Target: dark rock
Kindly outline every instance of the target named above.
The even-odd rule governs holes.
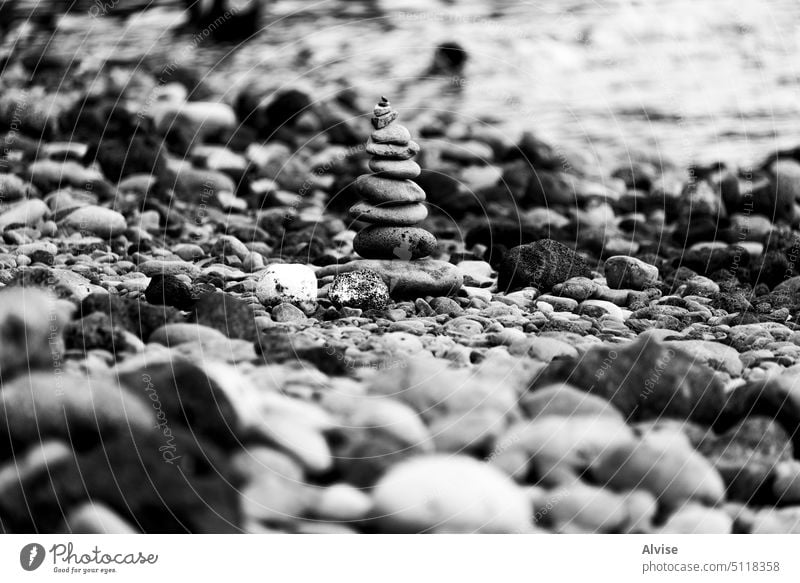
[[[796,219],[795,212],[795,202],[800,194],[800,163],[793,160],[781,159],[773,163],[769,169],[770,189],[758,191],[759,196],[754,196],[753,204],[757,210],[773,220],[781,220],[791,223]]]
[[[85,317],[68,323],[64,326],[64,342],[66,348],[84,351],[95,349],[109,350],[113,355],[125,350],[128,345],[124,335],[120,329],[113,326],[109,315],[101,312],[95,312]]]
[[[252,304],[222,291],[216,291],[201,296],[196,303],[191,317],[191,321],[216,329],[230,338],[257,341],[258,335]]]
[[[450,41],[437,46],[434,52],[433,61],[429,70],[429,74],[434,75],[443,75],[447,76],[454,75],[461,75],[468,59],[468,54],[464,48],[458,43],[454,41]]]
[[[296,89],[287,89],[275,95],[268,105],[264,108],[265,126],[262,131],[263,137],[271,137],[274,133],[283,128],[290,128],[295,125],[300,116],[311,109],[313,103],[310,97],[305,93]]]
[[[321,345],[298,339],[287,330],[280,328],[269,328],[260,332],[255,347],[257,353],[261,355],[266,363],[275,364],[297,360],[307,362],[314,365],[322,372],[329,375],[342,375],[348,372],[348,362],[343,350],[330,344]],[[339,317],[338,311],[335,317]]]
[[[706,437],[696,448],[709,459],[723,478],[727,486],[727,499],[760,505],[775,503],[772,485],[774,467],[781,461],[792,459],[793,449],[786,432],[770,418],[751,416],[718,437],[711,435]]]
[[[535,382],[534,387],[560,382],[565,382],[591,393],[604,397],[620,410],[625,417],[635,421],[665,417],[691,421],[708,426],[715,422],[725,402],[724,388],[710,367],[698,363],[692,356],[645,335],[624,346],[601,345],[590,348],[579,358],[552,361]]]
[[[575,177],[564,172],[558,171],[537,170],[531,177],[522,203],[526,206],[542,206],[546,207],[559,206],[568,206],[575,207],[577,200],[577,195]]]
[[[221,448],[228,449],[241,445],[243,434],[238,416],[226,394],[201,368],[189,362],[177,359],[172,361],[149,364],[133,371],[125,371],[119,375],[119,382],[145,403],[164,413],[164,419],[159,418],[157,428],[163,432],[182,426],[191,431],[192,435],[204,437]]]
[[[18,374],[38,369],[49,369],[61,361],[62,355],[61,326],[65,318],[50,295],[39,289],[8,288],[0,291],[0,377],[5,381]]]
[[[0,521],[5,529],[15,532],[59,533],[65,510],[85,501],[94,501],[105,504],[145,533],[229,533],[241,531],[241,517],[238,488],[242,482],[223,455],[214,445],[177,429],[170,444],[166,446],[163,435],[151,430],[126,432],[106,439],[98,447],[43,467],[40,471],[12,482],[0,500]],[[173,462],[164,461],[165,446],[174,448]]]
[[[536,242],[516,247],[510,250],[503,259],[499,269],[498,280],[499,289],[509,291],[525,287],[534,287],[540,291],[545,292],[550,291],[554,285],[561,283],[573,277],[591,277],[591,272],[586,259],[568,247],[549,238]]]
[[[728,270],[747,267],[750,262],[749,253],[742,247],[733,245],[726,247],[706,247],[686,250],[683,254],[674,261],[676,267],[682,266],[690,269],[701,275],[709,275],[723,269]]]
[[[556,149],[539,139],[533,133],[525,131],[522,135],[519,142],[516,147],[508,151],[505,157],[505,161],[509,161],[521,158],[527,162],[533,168],[547,170],[554,170],[563,166],[563,162],[562,158],[558,153]]]
[[[145,135],[137,135],[130,139],[112,138],[104,138],[102,142],[90,145],[84,158],[84,164],[98,163],[105,177],[116,183],[128,176],[135,174],[151,174],[155,176],[164,176],[166,169],[166,159],[162,141]]]
[[[373,429],[349,428],[341,427],[329,433],[328,440],[335,462],[332,478],[338,481],[343,481],[362,488],[368,488],[374,485],[385,472],[400,461],[418,453],[418,448],[412,447],[405,441],[385,430],[378,428]]]
[[[746,419],[754,417],[768,417],[778,422],[791,440],[795,451],[800,451],[800,386],[796,386],[796,375],[782,374],[763,379],[752,381],[731,391],[727,396],[724,407],[715,423],[715,431],[723,433]]]
[[[198,31],[197,36],[211,36],[215,41],[223,43],[243,43],[258,33],[261,29],[261,20],[262,6],[260,2],[251,2],[243,5],[227,0],[214,0],[210,2],[198,2],[191,0],[183,0],[189,14],[188,25]]]
[[[94,293],[85,298],[80,304],[78,312],[79,317],[85,317],[95,312],[99,312],[109,315],[112,326],[120,326],[146,340],[154,330],[169,323],[185,321],[180,312],[174,308],[166,306],[156,306],[130,298],[107,294]]]
[[[168,274],[155,274],[151,279],[150,283],[145,291],[145,296],[149,304],[171,306],[181,310],[190,310],[196,302],[192,296],[192,290],[186,283],[176,276]]]
[[[75,451],[88,449],[117,434],[133,430],[150,430],[155,422],[155,415],[149,404],[140,402],[136,396],[121,388],[109,377],[90,377],[62,373],[61,361],[56,361],[56,366],[49,371],[35,372],[4,383],[0,396],[0,459],[4,459],[27,444],[38,443],[49,438],[56,438],[69,442]]]

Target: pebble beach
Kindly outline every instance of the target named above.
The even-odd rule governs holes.
[[[528,119],[465,115],[457,83],[479,59],[464,40],[465,69],[458,51],[431,44],[423,64],[433,63],[412,91],[394,78],[365,87],[340,78],[275,83],[258,74],[220,93],[226,60],[215,73],[192,61],[87,55],[19,41],[4,57],[0,93],[0,533],[800,533],[800,528],[800,332],[800,135],[783,126],[779,139],[758,141],[759,151],[736,149],[738,162],[700,156],[691,162],[639,148],[622,157],[611,131],[601,155],[570,137],[562,145]],[[292,67],[305,67],[299,49]]]

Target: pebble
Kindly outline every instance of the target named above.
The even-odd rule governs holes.
[[[134,526],[124,519],[116,512],[104,504],[100,503],[85,502],[71,509],[65,520],[64,532],[70,534],[138,534],[139,532]]]
[[[144,292],[145,297],[149,303],[156,305],[165,305],[174,307],[180,310],[189,310],[195,303],[190,286],[185,283],[179,276],[162,274],[154,274]]]
[[[0,229],[4,229],[13,224],[18,224],[30,226],[35,226],[48,216],[50,211],[47,205],[41,199],[30,199],[16,203],[0,214]]]
[[[477,287],[489,287],[494,283],[496,278],[494,272],[490,264],[484,261],[462,261],[455,265],[464,278],[465,285]]]
[[[646,263],[633,257],[619,255],[608,258],[604,264],[604,272],[609,286],[613,289],[631,289],[640,290],[654,286],[658,283],[659,273],[657,267]]]
[[[399,464],[391,469],[376,485],[373,494],[373,514],[377,528],[385,532],[430,533],[525,533],[531,531],[532,506],[522,489],[493,467],[467,456],[421,456]]]
[[[58,221],[60,227],[81,232],[87,232],[105,239],[117,237],[125,232],[127,225],[123,215],[110,209],[96,206],[84,206],[71,212]]]
[[[687,503],[671,515],[664,525],[653,532],[660,534],[701,534],[716,535],[731,534],[733,530],[733,518],[722,510],[708,507],[695,503]]]
[[[148,277],[153,277],[157,275],[169,275],[173,276],[186,275],[192,278],[199,276],[199,268],[193,264],[183,261],[172,261],[151,259],[138,265],[138,271]]]
[[[306,315],[301,309],[290,303],[284,302],[273,307],[271,313],[273,320],[280,323],[288,323],[301,322],[307,320]]]
[[[153,408],[138,397],[119,387],[110,376],[89,378],[85,375],[63,372],[61,368],[51,369],[47,371],[35,372],[4,383],[3,389],[0,393],[0,407],[4,434],[21,443],[37,443],[44,438],[59,438],[70,441],[72,435],[81,434],[85,446],[123,432],[136,431],[147,433],[157,421]]]
[[[372,507],[372,499],[363,491],[348,484],[335,484],[322,490],[314,507],[314,513],[318,519],[339,522],[359,521],[367,517]]]
[[[216,329],[197,324],[183,323],[172,323],[160,327],[154,330],[148,338],[148,342],[161,344],[165,346],[177,346],[184,343],[191,342],[210,343],[224,341],[228,338]]]
[[[734,377],[742,376],[743,368],[739,353],[736,349],[718,342],[699,340],[680,340],[665,342],[666,347],[682,350],[692,355],[696,362],[700,362],[705,364],[716,370],[720,370]]]
[[[557,358],[574,358],[578,356],[578,352],[575,347],[566,342],[563,342],[553,338],[534,337],[527,340],[527,354],[534,359],[545,362],[549,362]]]
[[[317,276],[310,267],[300,264],[273,264],[268,267],[259,278],[256,288],[256,295],[259,301],[266,306],[270,306],[285,302],[293,304],[302,309],[306,314],[310,314],[316,309],[317,301]]]
[[[0,334],[3,339],[0,349],[0,378],[10,379],[19,372],[40,369],[50,369],[55,365],[61,365],[63,348],[60,337],[60,330],[70,316],[57,304],[54,297],[47,291],[35,288],[11,288],[0,290]]]
[[[591,475],[601,483],[618,490],[643,489],[650,492],[664,505],[675,508],[690,499],[709,504],[721,503],[725,498],[725,485],[719,474],[707,460],[693,449],[683,434],[667,432],[664,436],[651,433],[644,436],[639,443],[630,441],[605,449],[592,466]]]
[[[633,432],[621,419],[606,415],[597,415],[566,417],[543,415],[529,422],[518,423],[510,428],[498,441],[497,453],[491,461],[519,482],[532,478],[540,480],[542,484],[558,486],[578,475],[607,455],[607,452],[630,448],[637,444]]]
[[[574,277],[568,279],[562,283],[557,284],[553,286],[553,294],[566,298],[572,299],[578,302],[581,302],[591,297],[595,294],[598,288],[597,283],[586,277]]]
[[[726,399],[722,385],[712,369],[695,361],[692,355],[660,341],[656,336],[639,335],[636,341],[622,345],[598,345],[590,347],[577,359],[554,360],[542,373],[536,383],[542,385],[567,381],[589,392],[608,399],[625,416],[639,421],[663,416],[692,420],[709,425],[715,422]]]

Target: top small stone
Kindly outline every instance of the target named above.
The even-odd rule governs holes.
[[[384,128],[393,122],[398,116],[398,112],[392,109],[390,102],[386,98],[382,96],[380,101],[376,105],[373,110],[373,116],[371,120],[373,127],[377,130]]]

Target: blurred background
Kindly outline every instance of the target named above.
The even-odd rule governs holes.
[[[106,0],[56,1],[0,1],[2,55],[8,62],[21,55],[29,59],[55,58],[70,63],[71,75],[90,74],[103,64],[138,63],[152,71],[170,65],[202,81],[202,96],[232,102],[245,84],[306,86],[322,94],[352,87],[360,95],[390,95],[407,119],[445,108],[466,120],[479,119],[495,125],[515,139],[524,130],[533,130],[540,138],[601,162],[619,163],[631,158],[665,159],[679,165],[720,160],[741,164],[759,161],[773,149],[794,146],[800,141],[800,100],[798,96],[798,44],[800,40],[800,4],[795,0],[661,0],[538,0],[525,2],[493,0],[393,0],[356,2],[348,0],[248,0]],[[435,47],[443,43],[457,51],[434,58]]]

